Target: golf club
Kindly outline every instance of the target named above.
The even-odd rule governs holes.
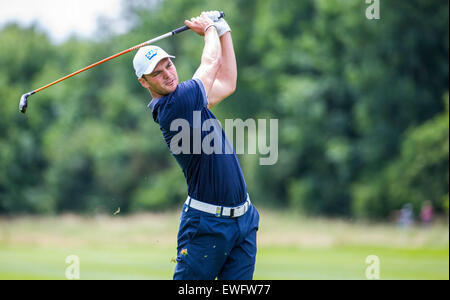
[[[156,42],[166,38],[177,34],[185,31],[190,29],[186,25],[177,29],[145,42],[132,47],[128,49],[113,55],[88,66],[70,74],[59,79],[40,88],[27,93],[23,95],[20,100],[19,107],[20,112],[25,113],[28,105],[28,97],[62,81],[63,81],[80,73],[97,66],[103,63],[125,54]],[[218,18],[223,18],[225,16],[224,12],[220,12],[220,17]]]

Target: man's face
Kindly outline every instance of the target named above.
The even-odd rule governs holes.
[[[177,87],[178,83],[178,77],[176,69],[170,58],[165,58],[159,62],[151,74],[145,75],[138,80],[144,88],[150,89],[153,98],[157,98],[171,93],[175,91]]]

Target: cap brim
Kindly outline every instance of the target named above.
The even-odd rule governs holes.
[[[150,65],[143,74],[142,76],[151,74],[156,67],[158,63],[162,60],[166,58],[177,58],[174,56],[169,55],[165,55],[163,56],[157,60],[155,60],[155,63]]]

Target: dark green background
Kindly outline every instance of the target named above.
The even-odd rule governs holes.
[[[100,22],[96,40],[71,39],[56,46],[36,27],[21,28],[12,23],[0,30],[0,214],[55,214],[68,211],[90,214],[105,212],[112,213],[120,206],[123,213],[168,209],[182,204],[187,193],[184,177],[168,151],[146,105],[151,97],[137,82],[132,66],[133,53],[126,55],[65,81],[31,97],[27,115],[18,113],[18,103],[21,95],[96,61],[183,25],[183,21],[205,10],[219,9],[225,11],[232,30],[238,64],[237,92],[213,110],[218,119],[279,119],[279,160],[275,166],[259,166],[259,155],[239,156],[253,202],[270,207],[289,208],[310,215],[340,216],[354,218],[387,219],[405,203],[412,203],[416,215],[425,201],[432,201],[438,213],[448,213],[449,193],[449,99],[448,93],[449,65],[449,2],[445,0],[411,0],[381,1],[381,20],[367,20],[365,14],[368,4],[361,0],[278,1],[274,0],[240,1],[197,0],[193,1],[158,1],[152,6],[140,1],[124,2],[123,16],[132,26],[128,33],[114,36],[108,28],[108,22]],[[176,57],[175,63],[181,80],[188,80],[199,66],[203,40],[191,31],[157,43]]]

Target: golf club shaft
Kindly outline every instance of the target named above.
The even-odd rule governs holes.
[[[183,26],[172,31],[150,40],[132,47],[128,49],[113,55],[88,66],[70,74],[63,77],[53,82],[39,88],[23,95],[22,96],[20,101],[19,108],[20,112],[25,113],[28,103],[28,97],[45,89],[67,79],[85,71],[125,54],[156,42],[171,36],[178,34],[187,30],[189,30],[189,27]],[[226,15],[222,12],[220,12],[220,17],[218,18],[222,18]]]
[[[33,94],[43,90],[62,81],[74,76],[80,73],[90,69],[120,56],[138,49],[173,35],[189,29],[187,26],[185,26],[178,29],[177,28],[178,32],[174,33],[175,31],[170,32],[148,41],[135,46],[106,58],[88,66],[70,74],[44,86],[33,91]]]

